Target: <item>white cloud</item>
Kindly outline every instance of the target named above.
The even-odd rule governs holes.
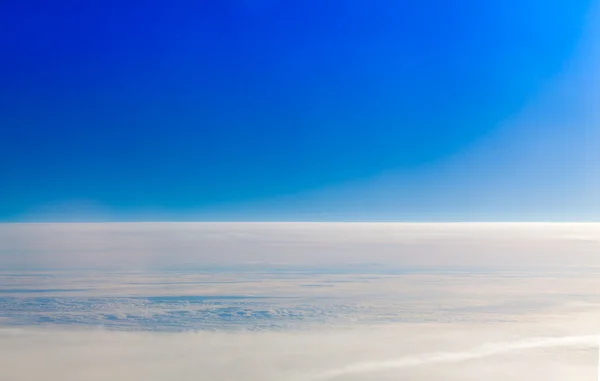
[[[127,269],[176,268],[189,268],[192,264],[204,266],[224,266],[237,265],[316,267],[321,266],[372,265],[399,267],[432,266],[440,267],[507,266],[596,266],[600,264],[600,224],[446,224],[308,223],[122,223],[66,224],[0,224],[0,268],[44,268],[49,269],[114,267]]]
[[[531,381],[596,380],[597,351],[586,340],[560,338],[600,334],[599,224],[344,224],[142,223],[138,224],[5,224],[0,226],[0,379],[14,381],[45,379],[50,381],[139,380],[301,381],[322,380],[489,380],[521,379]],[[550,345],[531,344],[533,339],[551,337]],[[214,265],[228,270],[209,271]],[[429,267],[426,271],[410,270],[422,266]],[[150,270],[171,267],[179,270]],[[120,271],[103,271],[110,266]]]
[[[526,340],[516,342],[498,343],[489,343],[469,351],[443,352],[436,352],[426,355],[404,357],[392,360],[352,364],[348,366],[323,372],[311,378],[311,380],[317,381],[334,379],[349,375],[358,374],[367,374],[389,370],[405,369],[438,364],[454,363],[458,363],[526,350],[545,348],[582,346],[597,349],[600,342],[600,335],[587,335],[585,336],[572,336],[548,338],[542,338]]]
[[[43,379],[53,381],[90,380],[223,380],[267,381],[273,380],[308,381],[316,379],[373,380],[409,379],[414,380],[497,380],[562,381],[568,379],[595,380],[597,350],[590,342],[591,338],[563,338],[567,336],[587,334],[598,331],[598,314],[581,316],[568,320],[549,319],[545,324],[521,322],[509,325],[496,324],[484,326],[453,324],[413,324],[355,327],[351,329],[318,329],[305,331],[228,333],[218,332],[167,334],[76,330],[0,329],[0,374],[3,379],[14,381]]]

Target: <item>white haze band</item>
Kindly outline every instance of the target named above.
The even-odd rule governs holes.
[[[405,357],[386,361],[368,362],[353,364],[340,368],[327,371],[308,378],[311,381],[320,381],[331,380],[344,375],[359,374],[414,367],[428,364],[441,363],[454,363],[488,357],[505,353],[530,349],[553,347],[578,346],[587,346],[595,348],[599,347],[599,361],[600,363],[600,336],[596,335],[588,335],[584,336],[575,336],[552,338],[541,338],[516,342],[487,344],[469,351],[459,352],[441,352],[416,356]],[[599,363],[598,375],[598,381],[600,381],[600,365]]]

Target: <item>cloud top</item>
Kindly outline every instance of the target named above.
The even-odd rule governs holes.
[[[233,265],[240,267],[335,267],[373,265],[391,267],[561,266],[600,266],[600,224],[526,224],[464,223],[450,224],[354,223],[72,223],[50,224],[0,224],[0,269],[88,269],[111,268],[142,270],[172,268],[229,267]]]

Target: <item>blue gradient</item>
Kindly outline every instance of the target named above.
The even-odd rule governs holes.
[[[580,45],[593,1],[550,2],[538,0],[405,2],[401,1],[316,1],[236,0],[183,2],[126,1],[6,2],[0,7],[0,220],[103,218],[114,220],[167,219],[380,219],[515,219],[502,213],[504,203],[517,210],[523,194],[540,194],[565,183],[552,166],[542,181],[494,181],[473,187],[462,170],[446,170],[436,165],[467,151],[511,121],[561,77]],[[494,163],[493,147],[471,159],[468,168],[484,166],[476,175],[519,171],[524,161],[515,159]],[[407,180],[384,181],[375,192],[357,192],[354,184],[389,172],[411,173]],[[541,205],[524,213],[523,219],[555,218],[553,198],[540,197]],[[494,140],[505,148],[538,132],[525,128],[507,140]],[[478,202],[455,197],[468,189],[476,193]],[[311,192],[342,186],[342,191],[313,196]],[[558,141],[564,140],[563,129],[548,126]],[[386,195],[375,203],[364,203],[382,193]],[[460,213],[470,207],[478,209],[476,214]],[[535,120],[556,118],[540,113]],[[411,202],[410,194],[427,195]],[[528,171],[521,178],[532,179]]]

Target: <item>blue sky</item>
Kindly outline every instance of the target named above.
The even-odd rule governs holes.
[[[399,1],[329,1],[226,0],[216,1],[13,2],[0,7],[0,221],[58,220],[590,220],[600,216],[599,181],[594,178],[600,139],[592,104],[597,88],[595,41],[593,1],[549,2],[540,0],[407,2]]]

